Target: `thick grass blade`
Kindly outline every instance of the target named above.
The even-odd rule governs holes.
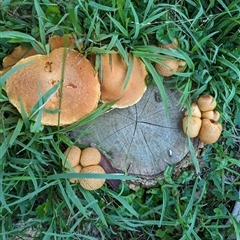
[[[190,138],[188,136],[188,142],[189,150],[191,155],[190,160],[191,160],[193,164],[197,175],[198,175],[202,172],[201,171],[200,167],[199,162],[196,156],[194,146]]]
[[[135,211],[133,207],[129,205],[129,204],[125,199],[120,196],[115,194],[114,192],[110,191],[109,190],[110,195],[114,198],[119,202],[120,202],[123,207],[127,210],[134,216],[138,218],[139,216],[139,214]]]
[[[136,180],[137,178],[133,176],[129,176],[122,174],[118,173],[114,174],[105,174],[87,173],[60,173],[58,174],[50,175],[46,178],[50,180],[61,179],[78,178],[92,178],[107,179],[111,179],[128,180]]]
[[[131,36],[133,31],[134,32],[134,36],[133,34],[132,39],[137,39],[139,35],[140,31],[140,25],[138,15],[136,12],[134,7],[131,1],[128,3],[130,3],[130,7],[133,15],[134,17],[134,21],[133,23],[134,27],[132,31],[131,32]]]
[[[61,83],[58,83],[56,84],[44,94],[42,96],[39,88],[39,99],[35,105],[34,105],[30,111],[29,115],[29,119],[34,119],[37,114],[39,114],[40,110],[42,110],[42,109],[51,97],[59,90],[60,84]]]
[[[36,39],[28,34],[16,31],[2,31],[0,35],[0,38],[3,38],[10,39],[15,42],[36,42]]]
[[[126,88],[128,84],[132,73],[134,58],[131,54],[129,54],[129,58],[128,65],[127,73],[124,81],[124,85],[123,89],[124,89]]]
[[[126,37],[128,37],[128,33],[126,29],[122,26],[120,22],[119,22],[111,16],[109,14],[108,16],[110,19],[121,33]]]
[[[167,96],[163,83],[163,79],[156,71],[151,62],[143,57],[144,58],[141,58],[144,63],[145,63],[146,67],[148,70],[152,75],[154,81],[158,88],[159,92],[160,92],[164,107],[166,115],[168,115],[168,105]]]
[[[74,207],[75,205],[84,217],[88,218],[86,211],[86,208],[82,205],[81,201],[76,195],[72,187],[69,183],[70,182],[66,181],[66,191],[59,180],[59,185],[65,201],[72,213],[73,215],[74,213],[74,211],[71,205],[69,200],[73,201]]]
[[[5,209],[8,205],[8,207],[17,205],[27,200],[34,198],[34,196],[38,195],[41,192],[47,189],[52,186],[56,185],[56,183],[58,182],[54,181],[50,183],[48,183],[42,187],[41,187],[36,190],[31,192],[27,195],[18,199],[19,200],[14,201],[10,203],[9,202],[7,206],[5,206]]]
[[[169,199],[168,195],[169,196],[168,186],[166,185],[167,186],[162,186],[161,188],[163,196],[163,199],[161,215],[159,222],[159,227],[161,227],[163,222],[163,220],[165,216],[165,211],[167,208],[167,206]]]
[[[101,4],[97,3],[94,1],[89,1],[89,6],[93,7],[95,9],[104,10],[102,11],[110,12],[114,12],[118,10],[117,8],[111,7]]]
[[[94,197],[89,191],[82,189],[82,191],[81,191],[84,197],[89,204],[88,208],[89,207],[91,207],[95,212],[99,218],[105,226],[108,226],[107,222],[103,213],[101,209],[98,204],[97,200]]]
[[[11,147],[14,143],[21,131],[23,126],[23,122],[22,119],[19,119],[13,132],[11,135],[11,138],[9,140],[9,147]]]
[[[44,19],[46,21],[47,19],[45,14],[41,8],[38,0],[34,0],[34,4],[37,14],[38,14],[39,28],[41,43],[44,45],[46,45],[46,37],[45,30],[44,21],[43,23]]]

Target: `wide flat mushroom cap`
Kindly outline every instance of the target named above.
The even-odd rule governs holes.
[[[130,106],[138,102],[141,98],[146,89],[146,84],[145,80],[147,75],[147,72],[145,66],[141,60],[137,57],[133,56],[133,67],[131,75],[128,84],[124,90],[124,83],[126,76],[128,68],[126,63],[119,54],[107,54],[102,56],[102,78],[100,75],[101,87],[101,99],[103,102],[107,102],[111,101],[118,100],[113,107],[122,108]]]
[[[59,48],[54,50],[48,55],[36,55],[21,60],[16,64],[18,65],[29,62],[30,64],[25,66],[11,75],[7,81],[6,86],[6,91],[10,101],[20,112],[20,99],[22,100],[24,108],[27,114],[29,114],[31,109],[38,101],[43,94],[44,94],[57,84],[62,81],[62,89],[60,84],[55,93],[51,95],[43,107],[42,124],[49,125],[66,125],[71,124],[82,118],[91,112],[97,107],[100,97],[100,85],[96,74],[92,66],[88,60],[76,51],[65,48]],[[60,114],[60,122],[58,111],[61,105]]]

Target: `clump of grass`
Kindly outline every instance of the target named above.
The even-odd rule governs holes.
[[[24,114],[20,115],[9,102],[6,94],[2,88],[8,75],[1,76],[0,115],[0,190],[1,194],[0,217],[1,226],[0,235],[2,239],[13,239],[17,236],[26,237],[26,230],[32,228],[35,234],[35,239],[106,239],[110,238],[123,239],[223,239],[234,233],[238,240],[240,225],[231,214],[232,207],[235,201],[239,201],[239,127],[240,123],[239,104],[240,95],[239,86],[240,81],[239,34],[238,26],[240,18],[238,1],[202,1],[197,3],[192,1],[170,1],[163,3],[153,0],[143,2],[126,0],[122,1],[110,1],[106,0],[66,2],[62,1],[33,1],[28,2],[6,1],[0,2],[0,61],[19,43],[29,43],[39,52],[49,52],[48,37],[55,34],[72,33],[77,41],[84,44],[81,50],[85,55],[91,52],[99,54],[119,52],[125,60],[128,52],[140,57],[146,65],[152,79],[158,87],[167,107],[167,96],[164,90],[164,79],[156,73],[152,63],[159,61],[158,54],[165,54],[185,60],[188,66],[187,71],[178,74],[171,79],[174,89],[183,92],[179,103],[181,107],[189,103],[203,93],[210,93],[217,98],[218,110],[221,114],[224,127],[223,135],[219,142],[207,147],[205,153],[202,157],[203,166],[201,170],[183,166],[181,176],[174,176],[174,166],[167,167],[164,173],[164,178],[154,188],[131,190],[124,182],[116,192],[106,186],[97,192],[87,192],[77,184],[71,185],[68,181],[69,174],[63,174],[61,163],[63,159],[62,150],[75,143],[65,133],[89,122],[105,112],[109,106],[101,105],[94,113],[82,120],[66,128],[54,127],[43,127],[38,123],[29,120]],[[163,50],[155,45],[158,40],[167,41],[177,36],[180,44],[180,50]],[[14,228],[22,220],[24,225]],[[120,176],[124,181],[128,176]]]

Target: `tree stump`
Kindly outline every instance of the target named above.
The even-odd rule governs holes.
[[[97,118],[96,120],[74,132],[71,133],[72,137],[78,139],[79,131],[88,129],[87,133],[79,140],[80,144],[87,144],[94,143],[99,149],[104,151],[110,159],[111,164],[119,171],[126,173],[130,175],[134,175],[140,178],[141,185],[146,186],[150,186],[155,184],[157,179],[168,165],[172,165],[180,162],[189,152],[187,136],[183,134],[182,127],[183,111],[177,106],[180,96],[179,92],[167,89],[168,103],[168,116],[166,116],[166,112],[158,90],[155,85],[149,86],[141,100],[136,104],[130,107],[122,109],[114,109]]]

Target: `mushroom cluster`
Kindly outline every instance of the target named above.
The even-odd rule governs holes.
[[[218,121],[220,117],[220,113],[214,110],[217,104],[216,100],[210,95],[202,95],[198,98],[197,103],[192,103],[191,106],[190,111],[185,111],[185,116],[182,123],[183,125],[183,130],[185,134],[191,138],[197,137],[198,136],[201,141],[206,144],[211,144],[216,142],[219,138],[221,134],[222,130],[222,125]]]
[[[124,108],[132,105],[136,103],[140,100],[146,89],[146,80],[147,72],[144,63],[137,57],[128,55],[129,59],[132,58],[133,65],[129,74],[129,67],[120,54],[116,53],[101,55],[101,62],[98,74],[94,68],[95,67],[91,58],[88,59],[78,51],[82,45],[77,43],[71,34],[66,34],[62,36],[52,36],[48,42],[51,51],[48,55],[38,54],[32,47],[28,48],[22,45],[18,46],[12,53],[3,60],[3,65],[4,69],[1,72],[2,75],[14,66],[22,66],[9,77],[4,87],[10,101],[20,112],[24,111],[28,115],[34,111],[34,117],[38,116],[34,108],[38,109],[41,116],[41,123],[44,125],[49,125],[53,126],[58,125],[62,126],[71,124],[81,119],[96,109],[98,105],[99,101],[106,102],[112,102],[116,101],[112,107],[119,108]]]
[[[84,173],[103,174],[104,174],[105,170],[99,165],[101,158],[101,154],[96,148],[90,147],[86,148],[83,150],[76,146],[70,146],[72,147],[68,147],[64,153],[64,155],[66,159],[63,163],[64,168],[65,166],[66,172]],[[96,190],[102,187],[105,182],[105,179],[101,178],[72,178],[68,180],[72,183],[79,183],[84,189],[89,190]]]
[[[170,56],[167,60],[166,58],[161,59],[161,64],[159,63],[155,63],[155,68],[156,70],[161,76],[168,77],[172,76],[174,73],[181,72],[183,71],[186,65],[186,62],[182,60],[177,59],[172,57],[170,59]],[[175,37],[172,42],[167,44],[158,43],[159,47],[167,49],[178,49],[179,44],[177,39]],[[163,58],[163,55],[162,56]]]

